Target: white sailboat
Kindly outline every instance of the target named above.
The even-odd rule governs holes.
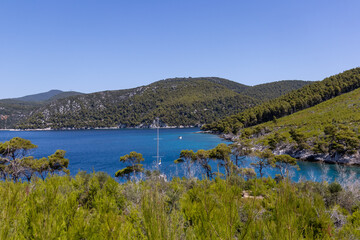
[[[160,141],[159,130],[160,126],[159,122],[159,118],[156,118],[156,122],[157,136],[156,140],[157,142],[157,150],[156,161],[156,165],[158,168],[161,164],[160,148]]]

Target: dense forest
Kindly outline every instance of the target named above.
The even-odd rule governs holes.
[[[48,128],[56,129],[71,128],[125,127],[148,127],[152,125],[155,118],[159,118],[162,126],[195,126],[213,122],[230,115],[254,106],[262,102],[299,88],[310,83],[305,81],[282,81],[251,87],[225,79],[211,77],[213,78],[178,78],[162,80],[149,85],[127,90],[108,91],[70,97],[57,100],[35,110],[27,120],[18,124],[17,128],[25,129]],[[260,98],[260,92],[264,93]]]
[[[257,106],[234,115],[225,118],[219,121],[203,126],[203,130],[210,130],[215,132],[230,133],[237,134],[240,129],[262,123],[291,114],[315,105],[344,93],[351,91],[360,87],[360,68],[355,68],[327,78],[322,81],[311,84],[286,94],[280,97],[263,103]]]

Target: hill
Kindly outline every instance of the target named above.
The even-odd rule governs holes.
[[[322,161],[334,163],[356,164],[360,164],[360,88],[321,103],[315,106],[275,120],[255,126],[243,129],[238,137],[240,139],[250,141],[258,149],[264,150],[266,148],[270,149],[276,154],[288,154],[296,158],[314,161]]]
[[[40,102],[48,100],[58,94],[62,93],[62,91],[60,90],[51,90],[47,92],[30,95],[29,95],[22,97],[17,98],[13,99],[16,100],[28,102]]]
[[[209,130],[214,132],[231,133],[235,134],[239,132],[240,129],[252,126],[294,113],[325,101],[344,93],[351,91],[360,87],[360,68],[355,68],[327,78],[322,81],[313,83],[294,91],[292,91],[280,97],[263,103],[255,107],[225,118],[219,121],[203,126],[202,130]]]
[[[63,92],[65,91],[57,90],[51,90],[47,92],[30,95],[29,95],[22,97],[11,99],[13,100],[27,102],[40,102],[49,101],[62,98],[71,96],[78,95],[82,94],[82,93],[71,91]]]
[[[70,91],[65,92],[60,90],[52,90],[47,92],[31,95],[26,96],[18,98],[6,99],[0,99],[0,129],[7,128],[11,128],[21,121],[28,117],[31,113],[33,111],[44,105],[49,102],[66,97],[78,95],[83,94],[78,92]]]
[[[315,83],[310,81],[292,80],[281,80],[283,81],[279,81],[268,83],[262,84],[253,86],[253,87],[244,88],[241,92],[243,94],[254,98],[259,100],[264,101],[276,98],[296,89],[299,89],[308,84]]]
[[[156,116],[160,118],[163,127],[170,126],[191,126],[200,125],[218,120],[228,115],[233,114],[258,104],[262,101],[241,93],[246,90],[254,88],[225,79],[210,77],[208,78],[179,78],[167,79],[156,82],[149,85],[127,90],[107,91],[77,96],[70,97],[54,101],[34,111],[27,120],[17,126],[22,129],[43,128],[61,129],[62,128],[86,128],[109,127],[151,127]],[[290,83],[284,84],[283,93],[298,88],[300,84],[297,81],[293,88],[289,87]],[[261,87],[256,91],[263,91]],[[308,84],[308,82],[303,82],[303,85]],[[264,92],[271,88],[264,89]]]

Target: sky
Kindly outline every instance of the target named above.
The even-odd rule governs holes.
[[[175,77],[198,77],[213,76],[225,78],[248,85],[252,85],[281,80],[320,80],[348,69],[360,66],[360,0],[251,0],[162,0],[96,0],[42,0],[1,0],[0,8],[0,99],[20,96],[47,91],[51,89],[70,90],[88,93],[97,91],[123,89],[146,85],[158,80]]]

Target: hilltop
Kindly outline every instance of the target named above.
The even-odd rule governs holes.
[[[10,100],[26,102],[42,102],[51,101],[56,99],[60,99],[66,97],[83,94],[82,93],[73,91],[66,91],[66,92],[59,90],[50,90],[50,91],[42,93],[34,94],[12,99],[7,99]]]
[[[280,97],[265,102],[255,107],[246,110],[212,123],[206,125],[201,129],[221,133],[228,133],[237,134],[241,129],[259,124],[292,114],[296,112],[313,106],[340,95],[351,91],[360,87],[360,68],[355,68],[333,76],[324,79],[324,80],[310,84],[299,89],[288,93]]]
[[[209,77],[201,78],[176,78],[161,80],[148,85],[130,89],[111,91],[106,91],[69,97],[53,101],[32,111],[26,120],[17,125],[18,128],[24,129],[45,128],[58,129],[71,128],[69,129],[112,127],[151,127],[155,118],[159,116],[162,127],[171,126],[200,126],[209,123],[259,104],[263,101],[276,97],[308,84],[306,81],[287,81],[265,84],[266,87],[258,86],[251,87],[221,78]],[[264,97],[260,99],[256,98],[255,92],[264,92]]]

